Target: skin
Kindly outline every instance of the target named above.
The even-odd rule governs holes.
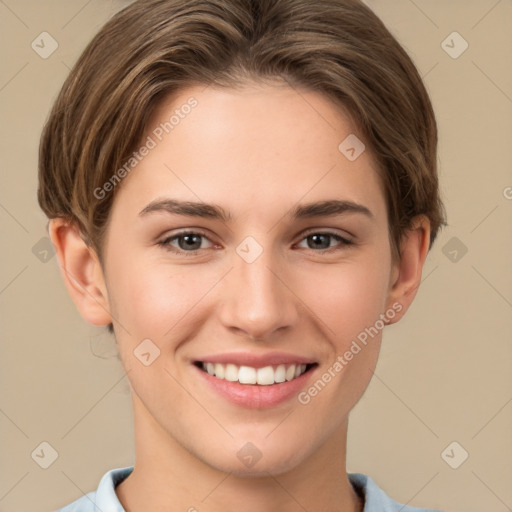
[[[127,512],[200,509],[210,511],[245,510],[250,512],[316,510],[362,511],[363,504],[348,481],[345,468],[348,415],[369,384],[380,350],[381,331],[305,406],[295,398],[270,409],[249,409],[230,403],[209,388],[191,364],[199,355],[232,352],[266,353],[279,350],[312,358],[319,364],[303,388],[307,389],[349,348],[354,338],[396,303],[402,310],[386,323],[394,323],[403,316],[416,294],[428,249],[429,223],[425,216],[416,218],[403,240],[401,261],[392,261],[384,193],[369,149],[351,163],[337,148],[341,141],[357,130],[345,114],[319,93],[292,89],[283,82],[270,85],[246,84],[242,89],[191,87],[161,103],[148,125],[148,133],[193,95],[199,105],[137,165],[117,190],[105,239],[103,267],[92,249],[86,246],[73,226],[62,219],[51,220],[50,231],[68,289],[82,316],[93,325],[113,323],[121,358],[131,384],[135,424],[136,464],[133,472],[115,491]],[[231,221],[158,212],[138,215],[151,201],[167,198],[216,204],[232,215]],[[295,220],[288,215],[297,204],[334,199],[351,201],[369,208],[373,216],[353,212]],[[158,243],[186,228],[206,234],[194,256],[176,254]],[[142,365],[132,352],[147,337],[159,347],[161,354],[150,366]],[[252,236],[264,250],[250,265],[236,253],[236,247],[248,236]],[[263,457],[250,469],[241,463],[236,453],[248,442],[254,443]],[[352,246],[327,237],[317,247],[307,235],[327,232],[350,239]],[[185,251],[183,239],[174,239],[170,246]]]

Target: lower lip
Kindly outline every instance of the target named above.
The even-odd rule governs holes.
[[[271,385],[247,385],[229,381],[215,377],[193,365],[195,369],[211,388],[224,398],[236,405],[252,409],[262,409],[275,407],[287,401],[298,394],[305,385],[307,381],[315,370],[315,366],[306,372],[293,380]]]

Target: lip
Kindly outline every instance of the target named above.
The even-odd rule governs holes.
[[[207,356],[194,360],[196,361],[216,363],[233,364],[240,366],[251,366],[255,368],[261,368],[267,366],[283,364],[315,364],[308,371],[293,380],[266,386],[262,385],[248,385],[217,378],[200,369],[196,364],[191,364],[193,371],[197,372],[198,378],[203,379],[207,386],[222,398],[237,406],[249,409],[269,409],[284,403],[297,396],[314,374],[318,366],[315,360],[290,354],[278,353],[263,355],[232,353]]]

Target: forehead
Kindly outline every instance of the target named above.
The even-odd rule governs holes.
[[[142,207],[157,196],[164,194],[184,200],[215,202],[241,212],[247,207],[275,208],[277,204],[289,207],[303,198],[306,202],[322,199],[348,198],[361,203],[371,202],[377,210],[385,208],[383,192],[374,160],[351,119],[343,109],[319,93],[290,87],[284,82],[270,85],[248,85],[234,89],[200,85],[186,88],[160,102],[148,122],[141,146],[145,144],[152,147],[123,181],[119,195]]]

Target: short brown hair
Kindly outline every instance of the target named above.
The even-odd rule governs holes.
[[[375,14],[359,0],[138,0],[119,12],[100,30],[81,55],[62,88],[43,131],[40,148],[38,202],[48,218],[63,217],[77,224],[86,242],[94,248],[101,259],[102,241],[113,201],[113,192],[100,200],[94,194],[130,156],[143,137],[151,114],[162,99],[191,85],[210,84],[235,87],[250,81],[283,79],[291,85],[322,93],[349,113],[378,165],[386,197],[391,244],[394,257],[398,255],[401,238],[417,214],[425,214],[431,222],[431,245],[444,221],[444,209],[439,194],[437,168],[437,126],[428,93],[410,57]]]

